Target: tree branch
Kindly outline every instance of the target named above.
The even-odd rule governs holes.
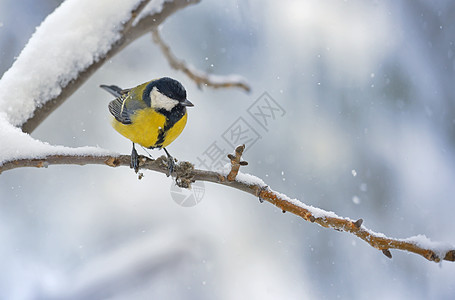
[[[350,233],[355,235],[377,249],[382,251],[384,255],[391,258],[390,249],[402,250],[420,255],[430,261],[438,262],[442,260],[455,261],[455,250],[452,246],[442,250],[433,245],[428,246],[422,245],[416,238],[396,239],[387,237],[382,234],[373,232],[362,225],[363,219],[355,221],[348,218],[343,218],[321,209],[310,206],[272,190],[258,178],[247,174],[237,173],[233,181],[229,180],[227,174],[211,171],[195,169],[193,164],[189,162],[179,162],[175,168],[176,183],[180,186],[187,188],[195,181],[205,181],[223,185],[243,191],[253,195],[276,206],[285,212],[290,212],[310,222],[319,224],[320,226]],[[0,172],[17,168],[28,167],[47,167],[51,165],[84,165],[91,164],[106,165],[111,167],[130,166],[130,155],[110,156],[106,155],[94,156],[50,155],[40,159],[23,159],[5,162],[0,167]],[[165,174],[168,172],[167,158],[163,156],[156,159],[140,156],[140,168],[146,169]],[[240,161],[240,155],[233,156]]]
[[[161,11],[142,18],[134,24],[136,19],[144,8],[150,1],[148,0],[143,0],[131,14],[131,18],[125,23],[124,28],[121,33],[121,38],[114,43],[109,51],[84,70],[79,73],[76,79],[69,82],[66,86],[62,87],[62,92],[56,97],[47,101],[44,105],[35,109],[34,115],[25,122],[21,127],[24,132],[31,133],[42,122],[57,108],[68,98],[97,70],[108,60],[138,38],[159,25],[169,16],[179,10],[191,4],[199,3],[200,0],[183,0],[165,1]]]
[[[158,31],[157,27],[152,29],[152,34],[154,42],[159,46],[162,52],[168,61],[171,67],[184,73],[197,84],[200,89],[203,85],[215,88],[222,88],[237,87],[242,89],[248,92],[251,90],[250,86],[246,83],[244,79],[238,76],[234,75],[225,76],[213,75],[197,70],[193,67],[189,65],[183,60],[179,59],[171,52],[170,48],[162,39]]]

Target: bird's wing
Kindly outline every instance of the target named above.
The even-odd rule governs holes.
[[[110,113],[114,116],[116,120],[122,123],[127,125],[132,123],[131,117],[138,110],[146,108],[148,106],[142,101],[137,99],[129,93],[121,96],[117,98],[109,103],[109,109]]]
[[[130,116],[131,116],[131,112],[129,112],[127,108],[126,110],[125,104],[127,97],[123,96],[124,97],[120,96],[114,100],[109,103],[109,110],[111,114],[115,117],[115,119],[123,124],[131,124],[132,122]]]

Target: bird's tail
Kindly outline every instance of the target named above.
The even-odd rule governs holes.
[[[100,87],[108,92],[117,98],[121,96],[126,92],[129,90],[124,90],[119,87],[115,85],[100,85]]]

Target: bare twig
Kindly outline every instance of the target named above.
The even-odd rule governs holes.
[[[183,60],[178,59],[171,51],[170,47],[164,42],[159,33],[156,27],[152,29],[152,34],[154,42],[159,46],[162,52],[168,61],[171,67],[175,69],[183,72],[191,79],[196,83],[200,89],[203,85],[214,88],[222,88],[237,87],[242,89],[248,92],[251,90],[250,86],[246,83],[244,79],[237,76],[229,75],[231,76],[222,76],[210,75],[204,72],[195,69],[194,67],[190,66]]]
[[[84,70],[79,73],[76,79],[69,82],[66,86],[62,87],[62,92],[54,98],[49,100],[43,105],[35,110],[33,116],[24,123],[21,127],[24,132],[30,133],[68,98],[97,70],[107,61],[135,40],[159,25],[169,16],[179,10],[189,5],[198,3],[201,0],[184,0],[164,1],[162,5],[162,10],[153,14],[142,18],[133,25],[133,23],[140,12],[148,3],[148,0],[143,0],[131,14],[131,17],[125,24],[121,34],[121,38],[115,42],[105,56],[100,57]]]
[[[228,154],[228,157],[231,161],[231,170],[227,176],[228,181],[234,181],[239,171],[240,167],[241,166],[245,166],[249,164],[245,161],[241,161],[241,157],[245,148],[245,144],[238,146],[235,150],[235,156],[231,154]]]
[[[414,242],[407,239],[396,239],[387,237],[381,234],[375,233],[362,225],[362,219],[355,221],[346,218],[316,215],[312,211],[309,207],[301,202],[294,200],[290,200],[283,195],[273,191],[266,186],[256,183],[248,183],[239,180],[238,174],[234,181],[229,181],[225,175],[216,172],[204,170],[194,169],[194,165],[188,162],[180,162],[175,168],[176,180],[179,186],[188,187],[192,182],[199,181],[204,181],[211,182],[231,187],[251,194],[261,199],[269,202],[284,211],[290,212],[310,222],[319,224],[320,226],[350,233],[355,235],[377,249],[381,250],[384,255],[391,258],[390,249],[396,249],[411,252],[422,256],[430,261],[439,262],[442,260],[451,261],[455,261],[455,249],[451,249],[443,253],[439,253],[437,249],[432,249],[421,246]],[[12,169],[24,167],[46,167],[50,165],[75,165],[98,164],[114,167],[130,165],[130,155],[112,156],[84,156],[62,155],[52,155],[41,159],[25,159],[6,162],[0,166],[0,172]],[[155,160],[140,156],[140,167],[144,169],[153,170],[167,175],[168,169],[165,156],[162,156]]]

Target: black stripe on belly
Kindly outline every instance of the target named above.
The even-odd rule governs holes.
[[[162,148],[162,145],[164,142],[166,134],[166,130],[169,130],[170,128],[171,127],[167,128],[168,127],[167,125],[168,123],[166,122],[164,129],[160,129],[159,132],[157,140],[154,146],[150,147],[153,148]]]
[[[170,112],[164,109],[161,109],[156,112],[158,112],[165,116],[166,116],[166,121],[163,128],[159,130],[159,133],[155,145],[149,148],[162,148],[164,142],[166,137],[167,132],[184,116],[186,112],[186,108],[183,106],[177,105],[177,106],[173,108]]]

